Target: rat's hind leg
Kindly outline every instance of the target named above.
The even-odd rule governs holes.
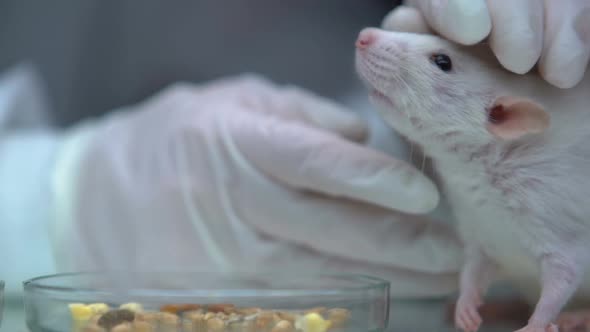
[[[582,310],[562,313],[557,319],[557,323],[560,332],[590,331],[590,309],[584,309]]]
[[[478,309],[483,303],[482,299],[496,273],[497,267],[495,263],[490,259],[480,250],[475,248],[466,249],[465,263],[461,271],[459,289],[460,293],[457,302],[455,310],[455,323],[456,327],[466,332],[477,331],[482,321]]]
[[[580,284],[583,272],[579,264],[567,259],[562,256],[551,255],[547,255],[542,259],[541,284],[542,288],[540,298],[531,317],[527,326],[516,332],[533,332],[558,331],[557,326],[551,323],[569,300]]]

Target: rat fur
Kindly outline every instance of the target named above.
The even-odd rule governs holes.
[[[465,262],[460,274],[459,295],[455,317],[456,325],[465,331],[476,331],[481,323],[477,310],[487,289],[494,280],[507,279],[529,286],[538,285],[536,306],[527,326],[518,331],[527,332],[557,331],[554,321],[565,305],[575,297],[590,298],[590,278],[585,273],[590,263],[590,82],[588,75],[576,87],[564,90],[551,86],[534,73],[519,75],[503,70],[486,45],[464,47],[432,35],[385,31],[374,28],[365,28],[357,39],[356,65],[359,75],[370,91],[370,99],[386,122],[398,132],[420,147],[433,160],[436,171],[442,180],[442,189],[452,208],[456,227],[465,247]],[[451,69],[439,66],[436,56],[445,55],[452,63]]]

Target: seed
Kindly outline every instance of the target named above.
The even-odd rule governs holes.
[[[134,321],[135,315],[132,311],[125,309],[120,309],[116,310],[112,310],[102,315],[99,319],[97,323],[98,325],[107,329],[111,329],[115,326],[125,322],[130,322]]]
[[[271,331],[272,332],[292,332],[294,331],[293,326],[293,324],[288,321],[284,320],[280,321],[279,321]]]

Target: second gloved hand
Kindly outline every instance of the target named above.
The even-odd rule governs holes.
[[[412,214],[429,212],[438,203],[438,192],[430,181],[409,165],[355,142],[363,139],[367,133],[363,122],[333,103],[297,88],[277,86],[260,78],[247,76],[239,78],[219,80],[203,86],[175,85],[144,102],[73,130],[67,135],[57,159],[55,177],[55,217],[53,241],[59,270],[134,269],[145,270],[164,269],[251,270],[289,268],[305,271],[342,271],[379,275],[397,282],[393,294],[428,295],[454,290],[461,257],[460,246],[453,234],[443,226]]]
[[[580,82],[587,68],[590,57],[590,0],[450,0],[446,1],[434,0],[406,0],[406,6],[399,6],[387,16],[383,24],[386,29],[423,32],[433,30],[438,34],[456,42],[467,45],[478,43],[488,37],[491,48],[501,64],[507,69],[516,73],[526,73],[537,63],[541,76],[552,85],[562,88],[570,88]]]

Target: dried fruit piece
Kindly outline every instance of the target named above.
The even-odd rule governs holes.
[[[201,307],[201,305],[195,304],[168,304],[161,307],[159,311],[166,312],[177,314],[187,311],[199,310]]]
[[[135,313],[129,310],[125,309],[120,309],[116,310],[112,310],[102,315],[98,321],[98,325],[106,329],[112,329],[113,327],[126,322],[130,322],[134,321],[135,317]]]
[[[211,304],[207,306],[207,311],[216,313],[221,312],[227,313],[228,314],[234,311],[235,309],[235,305],[231,304]]]

